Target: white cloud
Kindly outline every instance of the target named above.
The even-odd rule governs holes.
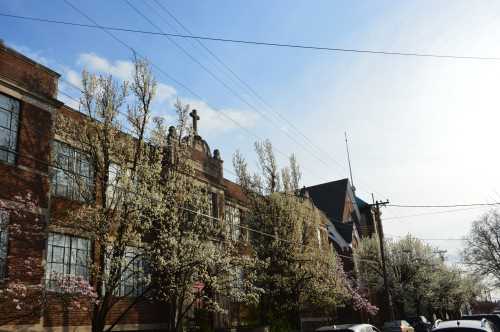
[[[89,69],[89,70],[107,73],[117,77],[123,80],[129,80],[132,76],[134,66],[132,62],[124,60],[120,60],[110,61],[105,58],[101,57],[94,53],[83,53],[79,55],[78,64],[83,66]]]
[[[191,109],[197,109],[202,119],[200,127],[201,132],[206,134],[226,132],[233,129],[237,129],[254,127],[259,117],[255,112],[237,110],[235,109],[223,109],[217,110],[208,105],[205,101],[199,100],[186,100],[182,98],[185,102],[189,104]],[[78,58],[78,64],[87,68],[90,70],[110,74],[122,80],[130,80],[134,69],[132,61],[122,60],[111,61],[94,53],[81,53]],[[178,95],[176,89],[169,85],[159,82],[157,88],[157,93],[155,103],[155,108],[159,110],[159,105],[166,103],[170,109]],[[75,83],[77,76],[75,71],[67,71],[68,80]]]
[[[203,100],[190,100],[178,95],[177,90],[173,86],[160,82],[158,82],[154,108],[170,123],[175,122],[175,117],[164,113],[164,107],[171,110],[174,103],[177,98],[181,98],[183,102],[189,104],[191,109],[197,109],[201,117],[200,130],[205,136],[212,136],[227,132],[235,129],[248,128],[254,127],[259,119],[259,115],[256,112],[227,108],[216,110]],[[36,61],[53,68],[57,68],[63,75],[67,82],[61,81],[59,87],[60,91],[65,93],[58,93],[58,98],[68,106],[75,109],[79,109],[78,97],[74,87],[82,89],[81,76],[79,69],[75,69],[55,62],[50,59],[43,57],[40,52],[32,50],[25,46],[10,44],[10,46]],[[110,74],[121,80],[130,80],[132,77],[134,66],[133,62],[126,60],[110,60],[95,53],[91,52],[79,53],[76,63],[77,68],[84,67],[90,71]],[[74,97],[75,99],[69,98],[66,94]]]
[[[81,80],[81,75],[77,72],[74,70],[70,69],[66,69],[65,72],[65,77],[69,83],[80,88],[81,89],[83,88]]]
[[[188,100],[184,102],[189,104],[191,109],[196,109],[200,116],[200,131],[203,133],[209,134],[214,132],[219,133],[235,129],[241,129],[241,127],[248,128],[254,127],[259,119],[259,115],[257,113],[249,111],[243,111],[232,109],[224,109],[216,110],[208,105],[206,102],[198,100]]]
[[[169,85],[162,83],[158,83],[157,88],[156,100],[158,103],[169,102],[167,101],[172,101],[175,96],[176,96],[177,92],[175,88]]]
[[[94,53],[81,53],[78,58],[77,64],[86,68],[91,71],[101,72],[103,73],[110,74],[122,80],[131,80],[134,68],[134,64],[130,61],[126,60],[119,60],[111,61]],[[175,88],[164,83],[159,82],[157,86],[157,93],[155,102],[160,103],[171,102],[177,94],[177,92]],[[66,73],[67,77],[70,82],[75,84],[77,80],[80,82],[80,76],[75,72],[69,69]],[[77,85],[81,86],[81,83]]]

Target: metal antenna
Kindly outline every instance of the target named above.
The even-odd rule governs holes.
[[[355,191],[355,187],[353,182],[353,178],[351,165],[349,149],[348,143],[347,134],[348,133],[344,132],[345,137],[346,149],[347,153],[347,157],[349,168],[350,177],[351,185],[353,189],[353,191]]]

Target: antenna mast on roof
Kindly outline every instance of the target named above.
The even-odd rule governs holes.
[[[353,191],[355,191],[355,187],[354,185],[352,171],[350,157],[349,148],[348,143],[347,134],[348,133],[344,132],[345,137],[346,149],[347,153],[348,167],[349,165],[350,180]]]

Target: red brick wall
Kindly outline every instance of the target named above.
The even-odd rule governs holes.
[[[0,75],[3,76],[16,84],[28,90],[41,95],[54,98],[57,92],[57,79],[59,75],[34,62],[2,44],[0,44]]]
[[[18,155],[13,165],[0,162],[0,198],[9,208],[9,218],[10,222],[8,244],[7,271],[8,281],[22,281],[37,291],[28,292],[26,299],[22,301],[21,310],[17,310],[13,302],[9,301],[0,303],[0,325],[7,323],[28,324],[34,324],[39,321],[40,313],[39,307],[40,294],[36,286],[40,284],[44,273],[42,263],[45,246],[45,211],[48,207],[48,197],[49,181],[48,177],[49,145],[52,124],[51,113],[29,103],[22,102],[21,107],[18,134]],[[27,263],[27,259],[32,259]]]
[[[35,65],[28,60],[0,45],[0,75],[2,80],[8,81],[6,91],[15,91],[15,98],[22,94],[18,131],[18,154],[13,165],[0,162],[0,200],[9,207],[9,228],[7,270],[7,282],[17,281],[22,282],[29,287],[26,298],[21,300],[21,310],[17,310],[11,298],[0,304],[0,324],[34,324],[39,322],[41,293],[39,291],[44,273],[42,262],[44,257],[46,220],[45,214],[48,206],[49,177],[48,179],[49,143],[51,138],[52,122],[51,112],[38,106],[43,100],[23,91],[23,89],[28,89],[47,98],[49,103],[54,103],[51,99],[56,93],[56,79],[57,75]],[[36,106],[25,100],[37,100]]]

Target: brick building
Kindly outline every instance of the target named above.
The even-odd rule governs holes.
[[[14,280],[34,285],[46,283],[50,286],[52,272],[81,276],[89,275],[79,257],[91,256],[91,244],[89,240],[57,222],[59,216],[75,199],[74,183],[60,171],[51,167],[52,158],[66,160],[66,169],[91,182],[90,167],[78,150],[53,133],[57,116],[70,117],[78,121],[82,115],[57,100],[59,74],[0,43],[0,282],[5,283]],[[244,197],[240,187],[223,177],[223,162],[217,149],[212,152],[206,142],[195,132],[193,154],[200,180],[210,185],[213,216],[223,219],[230,226],[233,238],[241,236],[239,226]],[[59,298],[48,295],[45,305],[18,309],[10,302],[0,303],[0,331],[22,330],[27,331],[90,331],[88,316],[76,308],[71,308]],[[164,317],[159,306],[147,302],[136,305],[121,318],[113,330],[159,330],[164,328]],[[238,310],[232,310],[229,315],[215,317],[214,326],[240,325]],[[109,318],[115,320],[120,316],[123,308],[131,304],[131,298],[122,297]],[[132,280],[123,284],[123,292],[139,285]],[[9,225],[16,225],[23,231],[16,233]],[[28,261],[32,269],[27,268]]]

